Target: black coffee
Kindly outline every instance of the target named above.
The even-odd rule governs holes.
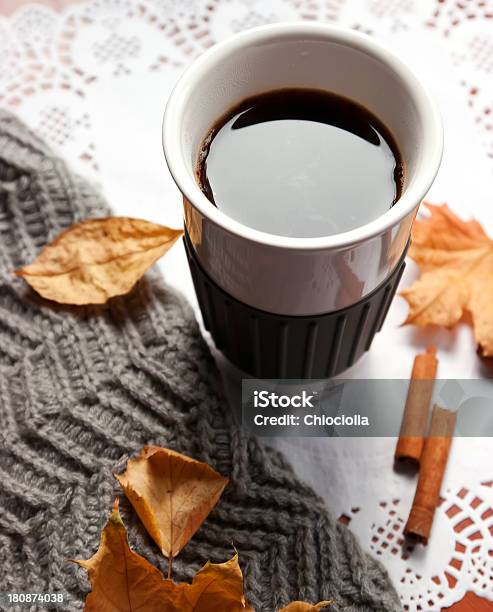
[[[250,227],[277,235],[307,237],[331,235],[358,227],[378,217],[391,207],[399,197],[402,185],[403,165],[396,145],[388,130],[377,117],[360,105],[346,98],[322,90],[300,89],[282,89],[249,98],[226,114],[213,128],[204,141],[198,168],[200,186],[208,199],[229,216]]]

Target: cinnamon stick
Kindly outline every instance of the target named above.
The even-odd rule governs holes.
[[[419,464],[424,444],[424,438],[428,421],[429,410],[437,369],[438,361],[436,357],[436,348],[432,346],[427,349],[425,353],[416,356],[414,363],[404,411],[399,437],[394,455],[396,460]]]
[[[436,508],[439,503],[441,486],[446,466],[456,421],[456,413],[434,405],[429,433],[426,439],[421,457],[420,473],[413,503],[408,520],[404,529],[405,535],[416,541],[427,544],[431,529]]]

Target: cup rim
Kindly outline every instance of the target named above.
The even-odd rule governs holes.
[[[426,88],[407,65],[384,45],[363,33],[343,27],[329,24],[302,22],[280,22],[248,29],[232,36],[214,45],[193,61],[178,80],[167,102],[162,125],[162,139],[165,158],[172,177],[184,196],[202,215],[228,232],[245,239],[268,246],[298,250],[310,250],[339,248],[358,244],[381,234],[398,223],[414,210],[426,195],[439,169],[443,151],[443,126],[438,106]],[[378,59],[394,70],[413,93],[416,105],[424,126],[425,141],[422,146],[425,152],[419,175],[390,209],[372,221],[345,232],[319,237],[297,237],[277,235],[252,228],[227,215],[210,202],[191,175],[181,153],[181,116],[187,94],[193,84],[230,53],[260,41],[289,39],[296,35],[325,37],[330,40],[352,46]]]

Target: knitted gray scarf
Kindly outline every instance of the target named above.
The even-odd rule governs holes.
[[[398,600],[383,567],[363,553],[351,532],[334,519],[311,489],[298,480],[282,456],[246,436],[234,422],[220,390],[216,369],[188,305],[164,285],[156,273],[150,273],[127,297],[114,299],[106,307],[64,308],[42,300],[10,271],[32,261],[41,248],[64,228],[82,219],[109,214],[105,202],[88,184],[68,172],[66,166],[31,131],[10,114],[0,112],[0,591],[61,592],[67,601],[60,609],[81,609],[89,586],[84,571],[67,560],[89,557],[95,552],[117,488],[113,472],[122,470],[128,458],[146,444],[163,445],[207,462],[231,480],[217,507],[178,558],[173,569],[175,580],[189,580],[206,561],[223,562],[232,555],[232,542],[239,551],[247,597],[256,610],[271,612],[293,600],[335,600],[334,611],[400,611]],[[120,504],[132,547],[162,569],[164,561],[124,498]]]

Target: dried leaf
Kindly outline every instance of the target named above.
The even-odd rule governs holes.
[[[322,601],[317,604],[310,604],[300,601],[296,601],[291,603],[277,612],[317,612],[327,607],[330,606],[335,602],[331,601]]]
[[[85,606],[85,612],[131,612],[137,610],[146,610],[146,612],[163,612],[163,599],[166,595],[166,583],[160,571],[142,557],[129,548],[127,534],[118,509],[118,500],[115,500],[113,510],[103,531],[98,551],[88,560],[74,561],[87,570],[92,589],[86,599]]]
[[[162,610],[174,612],[215,612],[219,611],[230,612],[254,612],[245,601],[243,589],[243,576],[238,561],[238,553],[226,563],[218,564],[207,563],[194,577],[191,585],[183,583],[177,584],[166,580],[166,594],[162,602],[163,604]]]
[[[471,314],[474,331],[480,354],[486,357],[493,356],[493,270],[493,241],[488,237],[479,223],[474,220],[464,222],[453,213],[446,205],[436,206],[427,204],[430,218],[416,221],[413,228],[411,248],[409,254],[421,268],[421,277],[411,286],[400,294],[408,301],[410,308],[406,322],[422,326],[433,324],[449,327],[454,326],[466,311]]]
[[[44,248],[33,263],[17,270],[16,274],[23,277],[30,286],[42,296],[58,303],[80,305],[105,303],[109,298],[128,293],[149,267],[162,257],[182,234],[182,230],[172,229],[142,220],[123,217],[107,217],[87,220],[71,227]]]
[[[181,583],[177,584],[170,580],[164,580],[161,572],[146,560],[129,548],[127,534],[118,510],[118,500],[115,500],[113,511],[103,531],[99,548],[95,555],[88,560],[80,560],[74,561],[87,570],[92,589],[85,602],[85,612],[134,612],[138,610],[150,612],[214,612],[221,610],[232,612],[254,612],[246,603],[243,591],[243,578],[236,554],[230,561],[220,564],[207,563],[196,575],[191,584]]]
[[[198,529],[217,502],[228,481],[208,465],[167,449],[152,446],[142,448],[139,458],[129,459],[125,473],[116,476],[133,506],[147,530],[165,556],[169,559],[177,555]]]

